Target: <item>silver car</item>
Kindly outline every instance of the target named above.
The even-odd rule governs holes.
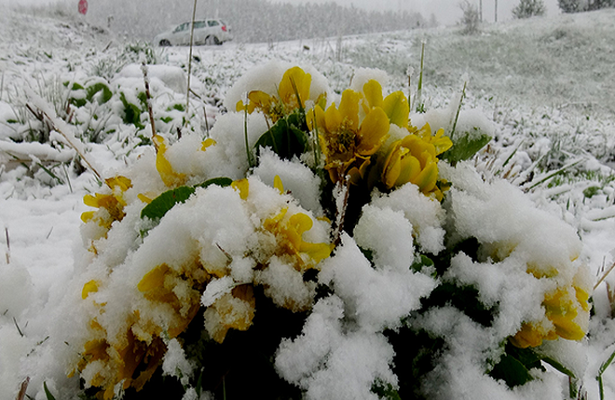
[[[231,28],[222,20],[216,19],[194,21],[194,44],[199,45],[219,45],[225,42],[233,39]],[[190,45],[191,24],[189,21],[181,24],[174,29],[157,35],[154,39],[154,43],[161,46],[182,45]]]

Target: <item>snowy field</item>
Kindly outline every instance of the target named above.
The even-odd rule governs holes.
[[[579,399],[615,399],[615,367],[604,364],[615,350],[615,274],[599,281],[615,263],[615,85],[615,9],[604,11],[484,26],[479,36],[463,36],[455,29],[399,32],[355,37],[308,39],[300,41],[260,44],[227,43],[218,47],[195,47],[192,61],[190,119],[184,127],[188,48],[159,48],[143,43],[133,43],[73,18],[60,19],[36,17],[9,11],[0,15],[0,284],[0,399],[15,399],[24,380],[29,377],[27,397],[47,400],[43,384],[59,399],[73,398],[79,381],[67,378],[69,356],[57,349],[78,331],[68,309],[74,287],[87,262],[87,235],[80,215],[93,209],[84,204],[84,196],[101,190],[99,179],[76,160],[75,152],[45,118],[36,118],[37,109],[46,109],[82,143],[82,149],[104,179],[116,175],[150,156],[149,120],[135,89],[144,85],[140,62],[147,62],[158,131],[173,136],[180,130],[206,135],[232,106],[226,95],[242,98],[230,89],[249,71],[272,60],[312,67],[328,81],[331,91],[340,95],[362,68],[382,69],[389,77],[380,81],[386,93],[400,90],[414,98],[420,69],[421,43],[425,43],[424,87],[421,96],[427,114],[410,114],[413,122],[429,120],[429,110],[455,109],[465,82],[467,86],[461,108],[462,114],[487,126],[494,140],[468,163],[485,181],[506,180],[524,192],[519,209],[543,212],[534,222],[558,220],[572,227],[583,243],[575,257],[590,270],[593,308],[587,336],[575,346],[562,346],[561,363],[570,365],[578,379]],[[504,391],[501,386],[453,382],[448,388],[456,388],[455,398],[569,398],[568,377],[549,366],[527,385]],[[526,239],[552,244],[558,236],[542,239],[531,232]],[[318,393],[312,385],[298,379],[295,384]],[[287,352],[297,342],[285,342]],[[603,380],[603,394],[599,389],[598,376]],[[84,312],[85,307],[75,307],[74,313]],[[511,216],[511,228],[519,221]]]

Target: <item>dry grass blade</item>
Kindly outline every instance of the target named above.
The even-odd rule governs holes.
[[[186,102],[184,126],[188,119],[189,114],[190,92],[191,67],[192,61],[193,48],[194,30],[194,26],[196,15],[197,4],[197,0],[194,0],[193,14],[191,23],[190,44],[189,49],[188,72],[187,81]]]
[[[97,176],[99,180],[103,181],[102,176],[93,165],[87,158],[82,150],[69,137],[63,130],[59,128],[53,118],[48,115],[45,111],[39,109],[37,114],[29,104],[25,106],[35,115],[40,116],[41,121],[43,121],[49,125],[50,129],[59,133],[66,141],[68,145],[74,149],[81,158],[87,165],[88,168]]]
[[[27,388],[29,384],[30,379],[31,378],[27,377],[26,378],[21,384],[20,389],[16,398],[16,400],[24,400],[24,399],[26,395]]]
[[[604,273],[599,279],[596,284],[595,284],[593,289],[596,290],[596,289],[605,279],[611,272],[614,268],[615,270],[615,261]]]

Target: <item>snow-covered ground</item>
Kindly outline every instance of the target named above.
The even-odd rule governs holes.
[[[348,86],[358,68],[379,68],[389,73],[385,91],[401,90],[415,96],[422,41],[427,45],[422,101],[426,110],[449,106],[468,82],[463,110],[477,110],[494,124],[494,141],[473,160],[477,170],[487,179],[502,177],[523,189],[536,206],[575,227],[583,244],[580,258],[591,270],[597,281],[615,261],[615,116],[615,42],[615,9],[596,12],[486,26],[478,37],[461,36],[456,29],[402,32],[363,36],[250,45],[231,43],[218,47],[195,47],[192,65],[192,88],[201,100],[193,97],[190,131],[209,129],[226,110],[223,103],[227,92],[245,72],[272,59],[314,66],[337,92]],[[68,371],[49,369],[51,354],[36,354],[42,341],[62,342],[51,335],[70,330],[58,310],[84,245],[80,239],[81,213],[91,209],[83,204],[83,195],[100,190],[95,175],[64,161],[72,159],[74,150],[58,145],[61,140],[53,136],[21,142],[31,132],[38,132],[42,125],[24,105],[49,103],[60,118],[80,120],[69,128],[78,137],[87,137],[85,148],[105,178],[135,162],[145,151],[135,133],[135,128],[113,112],[123,104],[118,100],[79,107],[71,118],[64,106],[83,97],[97,77],[122,90],[143,85],[138,62],[161,65],[150,69],[154,105],[167,111],[156,116],[164,120],[160,129],[173,132],[181,127],[185,82],[188,48],[155,48],[143,43],[131,43],[74,18],[62,19],[34,17],[9,11],[0,14],[0,230],[0,342],[0,399],[14,399],[25,376],[31,377],[29,394],[38,399],[44,399],[43,379],[56,394]],[[614,304],[606,288],[615,284],[615,275],[609,276],[594,290],[591,328],[575,359],[587,358],[582,385],[590,399],[600,399],[596,377],[601,366],[615,348]],[[615,398],[615,366],[604,371],[604,399]],[[127,90],[123,95],[129,103],[140,104]],[[40,371],[28,358],[44,360]],[[109,114],[102,125],[97,115]],[[538,392],[517,391],[519,397]]]

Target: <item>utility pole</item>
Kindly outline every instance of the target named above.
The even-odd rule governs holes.
[[[482,24],[483,20],[483,13],[482,0],[479,1],[480,18],[480,21]]]
[[[495,21],[497,24],[497,18],[498,12],[497,13],[498,6],[497,8],[498,2],[498,0],[495,0]]]

